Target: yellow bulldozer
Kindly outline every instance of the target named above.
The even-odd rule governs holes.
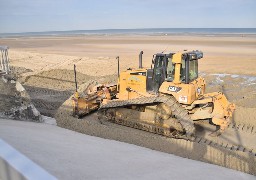
[[[133,69],[130,68],[123,72],[119,73],[119,57],[117,57],[118,61],[118,84],[91,84],[81,93],[77,93],[77,82],[76,85],[76,91],[72,99],[73,111],[73,116],[81,117],[93,111],[98,110],[98,114],[100,118],[104,117],[107,120],[122,125],[166,136],[177,138],[193,137],[196,134],[195,129],[194,122],[199,121],[207,121],[216,127],[216,131],[211,133],[212,136],[220,135],[230,123],[235,106],[234,104],[230,103],[222,92],[205,93],[205,80],[198,76],[198,60],[204,57],[202,51],[186,51],[174,53],[158,53],[153,56],[151,68],[142,68],[142,57],[143,51],[140,52],[139,59],[139,69]],[[75,65],[73,66],[76,74]]]

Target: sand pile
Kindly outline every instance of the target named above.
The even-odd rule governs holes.
[[[224,92],[224,93],[227,97],[228,100],[236,105],[236,109],[234,113],[233,122],[233,123],[240,124],[245,124],[249,126],[253,126],[256,127],[256,76],[239,75],[221,74],[217,74],[209,75],[203,74],[203,76],[206,80],[207,84],[206,87],[206,91],[209,92],[219,91]]]
[[[55,70],[44,71],[34,75],[20,78],[23,85],[30,96],[33,103],[38,110],[44,115],[53,117],[57,110],[75,91],[74,72],[71,70],[53,69]],[[102,77],[96,77],[83,74],[78,72],[77,77],[78,87],[82,86],[85,83],[91,80],[97,80],[98,82],[105,83],[113,82],[115,75],[111,75]]]

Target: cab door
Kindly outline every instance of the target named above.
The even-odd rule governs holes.
[[[154,92],[158,92],[159,89],[161,85],[165,80],[166,76],[166,56],[164,55],[158,56],[160,55],[156,55],[154,62],[153,77],[153,90]]]

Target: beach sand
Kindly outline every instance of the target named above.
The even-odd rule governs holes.
[[[46,37],[16,38],[0,39],[0,44],[8,45],[11,48],[10,53],[11,65],[23,67],[33,70],[41,70],[61,68],[62,69],[72,69],[75,62],[79,72],[89,75],[108,75],[117,73],[116,56],[120,57],[121,71],[130,67],[138,67],[138,56],[140,51],[144,50],[143,59],[143,63],[145,67],[150,67],[153,54],[164,51],[167,52],[174,52],[186,50],[200,50],[204,52],[204,59],[200,60],[200,71],[208,73],[222,73],[237,74],[256,75],[255,68],[256,70],[256,37],[247,37],[237,36],[229,37],[185,36],[141,36],[125,36],[89,36],[67,37]]]

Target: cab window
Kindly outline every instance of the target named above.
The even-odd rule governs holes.
[[[193,61],[189,61],[189,80],[190,82],[196,79],[197,77],[198,79],[198,60],[191,60]]]
[[[172,63],[172,59],[170,58],[168,58],[167,71],[167,75],[166,80],[170,82],[174,80],[175,68],[174,64]],[[182,60],[182,62],[180,72],[180,78],[181,82],[185,82],[185,60]]]

